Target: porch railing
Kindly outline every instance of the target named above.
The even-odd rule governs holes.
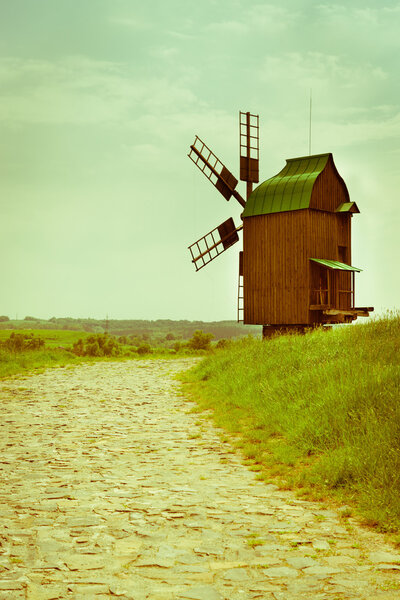
[[[352,272],[351,289],[349,290],[345,290],[332,288],[332,283],[330,279],[330,273],[328,270],[327,277],[327,288],[323,288],[311,289],[310,308],[312,310],[320,310],[324,308],[335,308],[340,309],[341,305],[341,295],[346,294],[350,294],[350,309],[354,309],[355,305],[355,275],[354,271]]]

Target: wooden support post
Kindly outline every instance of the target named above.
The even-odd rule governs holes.
[[[330,277],[330,271],[331,270],[327,269],[327,302],[328,306],[331,306],[331,302]]]
[[[335,277],[336,281],[336,295],[335,304],[335,308],[339,309],[339,285],[338,278],[337,276]],[[336,273],[335,274],[336,276]]]

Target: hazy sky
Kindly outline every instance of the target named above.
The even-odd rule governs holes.
[[[303,0],[256,2],[249,0],[158,1],[118,0],[0,0],[0,175],[2,284],[0,314],[49,318],[53,316],[215,320],[236,318],[239,243],[197,274],[191,264],[187,246],[231,215],[239,225],[241,208],[233,198],[228,204],[185,156],[197,133],[232,171],[238,175],[238,110],[260,113],[260,180],[280,172],[287,158],[308,154],[309,94],[313,94],[312,153],[333,152],[335,163],[361,213],[353,218],[353,264],[365,270],[356,277],[356,304],[375,306],[377,312],[399,305],[400,160],[400,2],[348,0],[344,3]],[[239,189],[245,196],[245,183]]]

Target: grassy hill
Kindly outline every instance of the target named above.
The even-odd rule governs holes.
[[[266,341],[248,338],[237,341],[209,356],[193,370],[183,376],[186,391],[197,401],[200,409],[211,409],[216,424],[232,434],[247,459],[263,479],[278,478],[283,486],[294,487],[305,496],[315,498],[333,497],[354,504],[367,522],[385,531],[400,532],[400,314],[396,313],[365,324],[341,327],[328,331],[317,331],[301,336],[284,336]]]

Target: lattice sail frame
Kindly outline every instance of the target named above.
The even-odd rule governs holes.
[[[236,228],[233,219],[229,218],[211,231],[188,247],[192,257],[192,261],[197,271],[205,266],[225,251],[239,240],[238,233],[243,226]]]
[[[255,115],[248,112],[243,112],[239,111],[239,136],[240,158],[240,179],[249,183],[259,183],[259,115]]]
[[[239,181],[234,176],[203,141],[197,135],[193,144],[190,148],[189,157],[199,169],[216,188],[227,201],[233,196],[244,207],[246,202],[235,189]]]

